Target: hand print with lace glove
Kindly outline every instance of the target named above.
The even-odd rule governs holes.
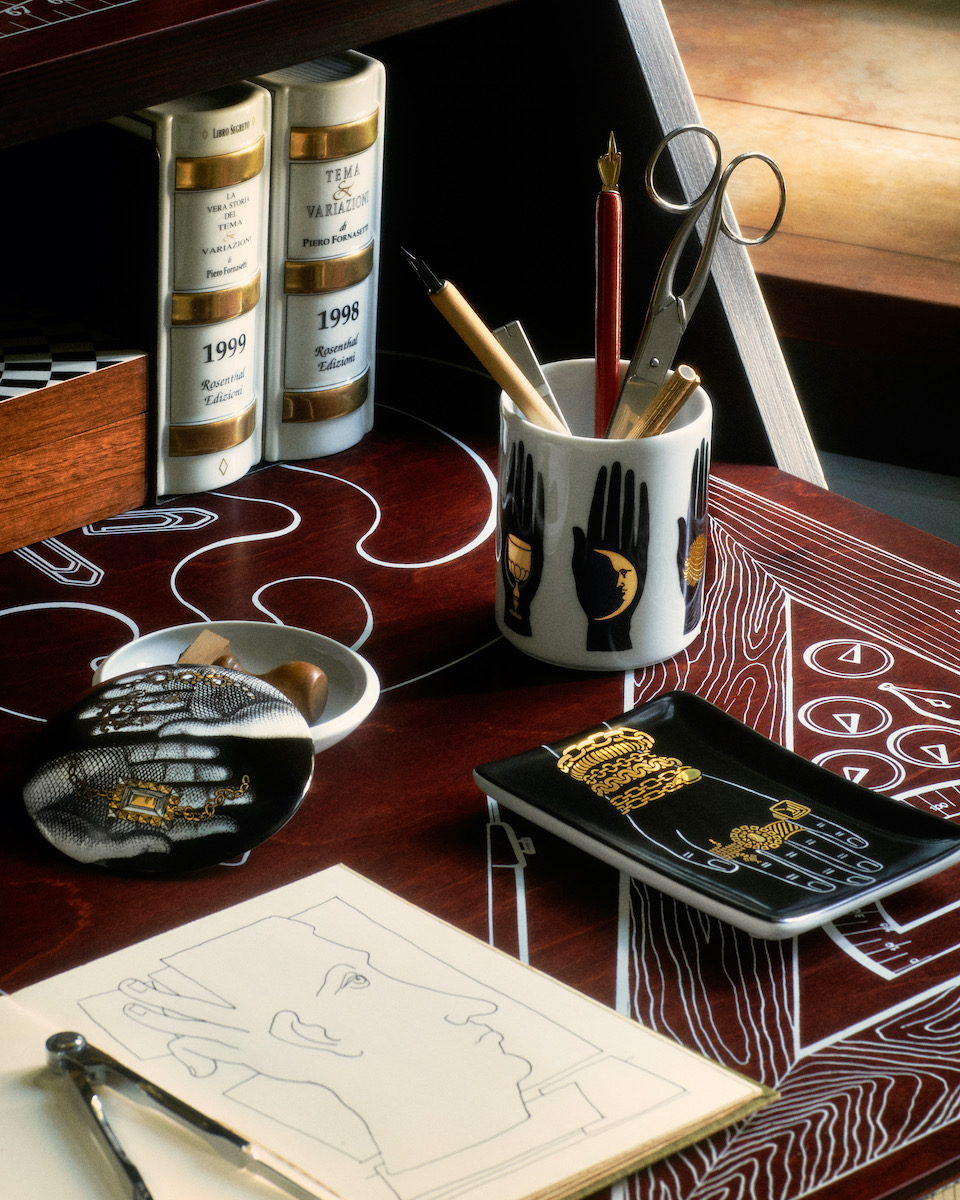
[[[649,539],[649,508],[646,482],[637,489],[633,470],[626,471],[621,489],[621,464],[615,461],[608,472],[605,464],[598,472],[586,530],[573,528],[574,546],[572,565],[578,600],[588,620],[587,650],[631,650],[631,619],[642,595],[646,580]]]
[[[297,736],[302,729],[302,724],[286,699],[269,688],[254,687],[251,676],[215,667],[183,665],[144,671],[133,688],[121,678],[104,684],[89,703],[81,705],[78,711],[78,721],[94,739],[103,734],[127,732],[152,733],[161,739],[177,735],[208,740],[213,736]]]
[[[500,518],[500,567],[504,588],[504,621],[511,629],[525,636],[531,636],[530,607],[539,586],[543,572],[544,488],[542,473],[534,471],[532,456],[526,453],[523,441],[510,445],[505,484],[501,487]]]
[[[207,667],[177,666],[148,669],[103,684],[47,730],[40,764],[25,784],[24,797],[29,815],[47,840],[74,859],[136,873],[187,868],[225,860],[250,848],[281,826],[296,809],[313,772],[312,738],[300,712],[274,688],[242,673]]]
[[[709,463],[710,457],[707,442],[703,440],[695,455],[691,475],[690,499],[687,516],[678,518],[678,539],[677,562],[680,587],[685,603],[684,633],[689,633],[697,627],[702,617],[703,609],[704,579],[707,545],[707,506]]]

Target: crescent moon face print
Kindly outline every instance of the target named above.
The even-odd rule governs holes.
[[[638,579],[636,569],[623,555],[611,550],[601,549],[595,552],[608,558],[617,576],[616,588],[621,597],[620,604],[610,614],[597,618],[601,620],[609,620],[619,615],[628,608],[636,596],[638,588]]]
[[[588,622],[586,646],[589,651],[629,649],[632,645],[630,627],[632,615],[641,598],[646,578],[649,537],[649,502],[646,482],[637,483],[633,469],[624,472],[618,460],[608,468],[605,464],[598,469],[586,530],[576,526],[573,530],[574,547],[572,565],[578,600]]]

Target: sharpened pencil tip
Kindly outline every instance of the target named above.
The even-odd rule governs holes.
[[[401,246],[402,251],[411,267],[415,272],[432,296],[443,289],[443,283],[422,260]]]

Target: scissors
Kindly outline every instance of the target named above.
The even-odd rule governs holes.
[[[606,432],[608,437],[624,437],[665,381],[682,336],[706,286],[720,232],[743,247],[759,245],[769,240],[779,228],[785,211],[786,191],[783,176],[777,164],[767,155],[755,152],[741,153],[724,167],[718,136],[711,130],[701,125],[689,124],[674,129],[661,140],[648,161],[645,173],[646,189],[652,200],[666,211],[684,215],[684,220],[672,241],[659,271],[637,348],[626,372],[616,407]],[[733,174],[741,164],[753,158],[769,166],[776,178],[779,190],[779,204],[775,218],[767,230],[756,238],[746,238],[729,225],[723,210],[724,196]],[[674,202],[662,196],[654,182],[655,169],[662,153],[674,139],[685,133],[702,134],[711,142],[714,152],[714,165],[708,184],[697,197],[688,202]],[[674,279],[682,254],[699,220],[712,201],[713,206],[699,256],[687,287],[679,293],[674,291]]]
[[[219,1144],[237,1166],[251,1169],[284,1188],[293,1196],[306,1200],[317,1195],[315,1191],[309,1191],[294,1177],[295,1168],[179,1099],[106,1053],[91,1045],[82,1034],[71,1031],[63,1031],[50,1036],[46,1043],[48,1066],[72,1083],[121,1178],[129,1189],[131,1200],[152,1200],[152,1195],[138,1169],[128,1156],[115,1132],[107,1120],[99,1093],[109,1073],[117,1075],[141,1091],[158,1105],[210,1137],[219,1139]]]

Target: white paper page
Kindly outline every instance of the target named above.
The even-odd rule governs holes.
[[[427,915],[340,866],[18,992],[15,1000],[56,1028],[78,1029],[93,1043],[198,1108],[291,1162],[350,1200],[444,1200],[448,1197],[495,1200],[526,1196],[602,1161],[622,1159],[640,1144],[669,1138],[717,1110],[755,1096],[757,1087]]]
[[[56,1029],[19,1008],[9,997],[0,997],[0,1130],[2,1134],[2,1194],[16,1200],[127,1200],[131,1189],[109,1161],[70,1082],[46,1068],[45,1040]],[[126,1151],[156,1198],[202,1196],[204,1200],[290,1200],[289,1192],[277,1188],[238,1166],[198,1135],[144,1103],[106,1087],[101,1094],[109,1120]]]

